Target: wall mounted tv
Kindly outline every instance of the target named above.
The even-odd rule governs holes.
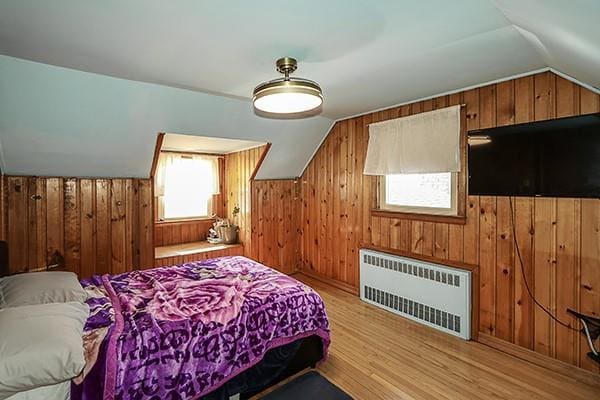
[[[600,198],[600,113],[581,116],[501,127],[469,132],[469,194],[474,195],[524,196],[573,197]]]

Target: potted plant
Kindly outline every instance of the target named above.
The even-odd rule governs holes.
[[[224,219],[218,222],[222,222],[221,223],[218,228],[219,235],[223,243],[231,244],[237,243],[237,235],[239,228],[235,223],[233,223],[228,219]],[[236,205],[232,212],[232,220],[236,221],[241,209]]]

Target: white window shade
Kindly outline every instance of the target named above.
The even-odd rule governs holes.
[[[429,173],[456,172],[460,171],[460,105],[382,122],[369,124],[369,139],[364,170],[365,175],[384,175],[418,173]]]

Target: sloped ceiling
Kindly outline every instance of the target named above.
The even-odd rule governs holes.
[[[293,177],[300,171],[331,124],[329,119],[318,117],[300,120],[275,120],[255,117],[246,101],[159,85],[137,82],[71,70],[8,57],[0,56],[0,131],[6,174],[107,177],[148,177],[158,132],[183,133],[194,132],[207,136],[272,142],[272,148],[277,148],[278,152],[271,152],[262,164],[261,173],[263,177]]]
[[[285,178],[299,175],[335,119],[551,66],[595,86],[600,82],[600,29],[595,20],[600,13],[598,1],[520,0],[422,0],[408,3],[395,0],[306,0],[286,3],[270,0],[215,2],[191,0],[166,1],[158,0],[57,0],[50,2],[31,0],[6,0],[0,3],[0,53],[10,57],[0,57],[0,142],[3,148],[5,172],[18,174],[109,176],[148,176],[156,133],[161,131],[269,142],[274,143],[259,173],[258,178]],[[298,58],[300,65],[296,75],[316,80],[323,86],[325,101],[321,116],[298,120],[271,120],[254,115],[249,96],[256,83],[277,77],[272,62],[283,54]]]
[[[600,0],[495,0],[494,3],[513,24],[536,51],[544,64],[596,88],[600,88]]]

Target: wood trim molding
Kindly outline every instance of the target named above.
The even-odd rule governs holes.
[[[161,153],[170,153],[174,154],[191,155],[197,155],[214,157],[219,158],[224,158],[226,154],[216,153],[205,152],[191,151],[168,150],[160,150]]]
[[[360,246],[362,248],[414,259],[426,262],[445,265],[455,268],[470,271],[471,273],[471,340],[477,341],[479,337],[479,288],[480,284],[479,280],[479,266],[477,265],[446,259],[440,259],[433,257],[411,253],[396,249],[375,246],[364,243]]]
[[[379,209],[371,209],[371,216],[390,218],[397,219],[402,219],[424,221],[442,223],[465,225],[466,223],[466,216],[443,215],[429,214],[412,213]]]
[[[8,239],[8,181],[7,177],[3,172],[0,175],[0,240],[7,241]]]
[[[165,133],[160,132],[162,133],[158,133],[155,146],[152,164],[150,172],[150,178],[153,179],[155,175],[162,146],[165,134]]]
[[[155,216],[157,212],[157,199],[155,196],[155,183],[154,176],[156,169],[158,161],[158,157],[160,154],[160,149],[162,146],[162,142],[164,138],[165,133],[159,133],[159,137],[157,137],[157,141],[155,149],[155,159],[153,159],[153,167],[152,174],[150,178],[151,196],[150,202],[152,217],[150,223],[151,234],[152,248],[152,260],[155,261],[156,251],[156,245],[155,228],[156,220]],[[154,164],[156,161],[156,165]]]
[[[199,222],[212,221],[214,222],[216,220],[213,218],[208,217],[204,218],[191,218],[187,219],[171,220],[159,220],[155,221],[155,225],[183,225],[199,223]]]
[[[290,177],[288,178],[278,178],[258,179],[254,179],[254,181],[261,182],[278,182],[289,181],[298,182],[300,178],[296,177]]]
[[[460,170],[458,174],[457,211],[457,216],[464,218],[463,224],[466,223],[466,208],[468,192],[468,145],[467,122],[467,106],[461,106],[460,113],[460,148],[459,150],[461,155],[460,166]]]
[[[304,275],[308,277],[330,285],[344,291],[359,296],[359,288],[356,288],[342,282],[309,272],[304,270],[300,270],[295,272],[295,274]]]
[[[265,146],[264,150],[255,166],[253,171],[249,179],[250,181],[255,180],[255,178],[266,156],[270,149],[272,144],[268,142]]]
[[[482,344],[525,361],[568,377],[576,381],[595,386],[600,388],[600,375],[564,362],[533,351],[482,332],[481,332],[477,341]]]

